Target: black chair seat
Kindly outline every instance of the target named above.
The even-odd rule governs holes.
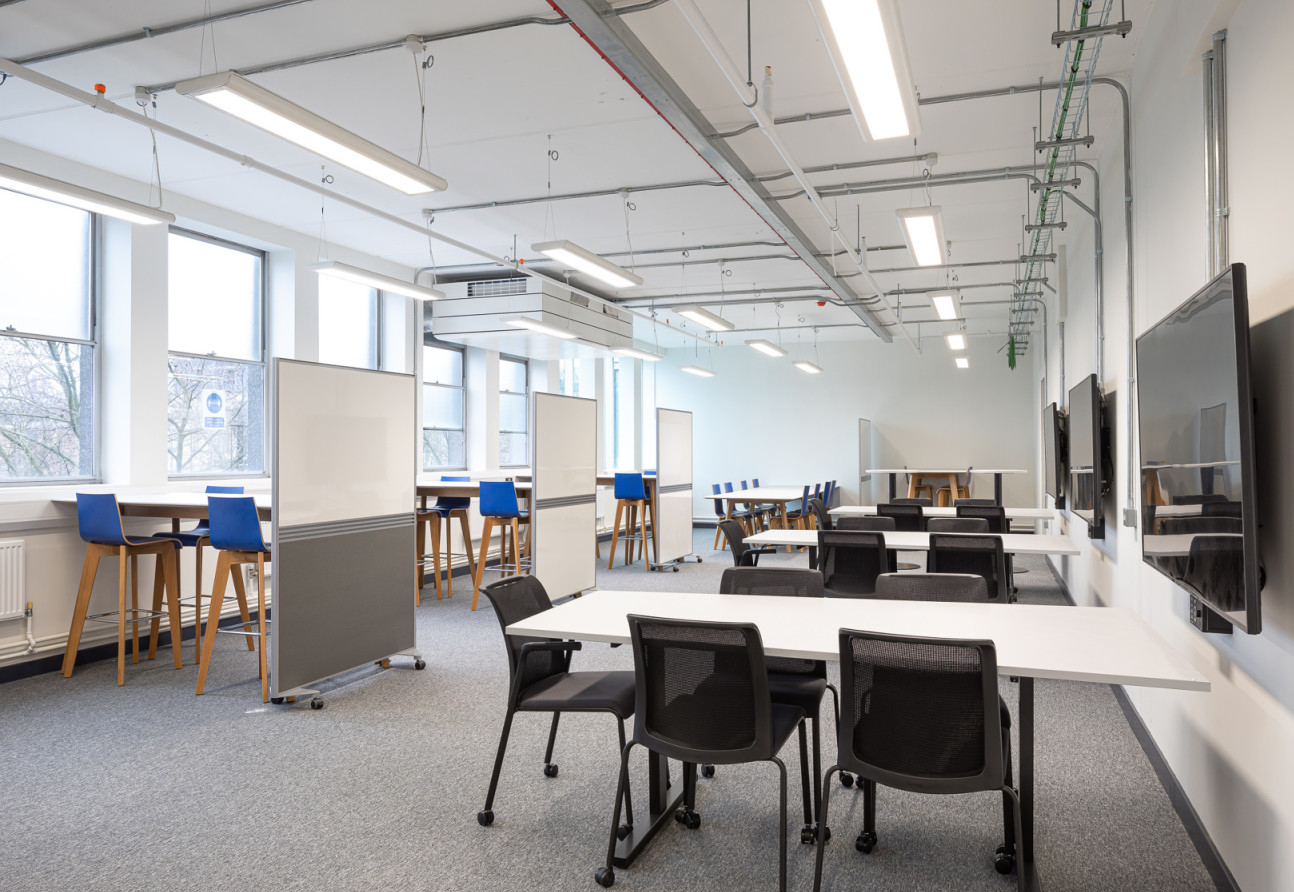
[[[520,711],[548,711],[552,712],[609,711],[624,720],[634,713],[635,680],[633,671],[580,671],[551,676],[529,686],[522,691],[516,708]]]
[[[807,675],[769,672],[767,677],[771,699],[775,705],[783,704],[800,708],[807,717],[816,717],[828,684],[826,679]]]

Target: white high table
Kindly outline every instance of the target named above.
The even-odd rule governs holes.
[[[1006,506],[1005,511],[1007,519],[1030,520],[1050,520],[1055,518],[1055,510],[1050,508],[1018,507]],[[869,516],[877,514],[877,505],[860,505],[858,506],[843,506],[832,509],[829,514],[843,516]],[[952,506],[923,506],[923,517],[957,517],[957,509]]]
[[[1016,859],[1030,889],[1041,889],[1033,848],[1034,790],[1034,678],[1129,685],[1207,692],[1210,682],[1128,609],[1008,604],[973,604],[847,599],[785,598],[692,593],[595,591],[507,627],[510,635],[618,643],[630,641],[627,616],[633,614],[674,619],[754,623],[759,629],[767,655],[838,661],[838,630],[845,628],[904,635],[993,640],[1000,674],[1020,677],[1017,723],[1019,733],[1018,774],[1023,820],[1023,850]],[[666,784],[666,759],[653,755],[650,760],[650,821],[638,826],[617,847],[614,866],[627,867],[668,819],[681,796],[681,784]]]
[[[896,497],[898,476],[904,474],[916,474],[948,476],[952,479],[953,475],[957,475],[967,473],[967,467],[949,468],[918,468],[905,468],[865,469],[864,474],[886,474],[890,476],[889,489],[889,497],[891,501]],[[971,476],[978,474],[990,474],[994,475],[995,501],[1001,505],[1002,499],[1002,474],[1023,474],[1028,472],[1024,469],[986,469],[970,468]]]
[[[1039,535],[1020,533],[1000,534],[1004,551],[1010,554],[1057,555],[1078,555],[1080,551],[1067,536],[1052,534]],[[771,545],[784,545],[802,547],[817,547],[818,530],[778,529],[760,532],[745,539],[746,544],[754,546]],[[886,547],[897,551],[929,551],[929,534],[925,532],[897,531],[884,531]]]

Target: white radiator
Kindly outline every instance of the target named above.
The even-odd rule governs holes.
[[[24,540],[20,539],[0,540],[0,621],[23,616],[25,611]]]

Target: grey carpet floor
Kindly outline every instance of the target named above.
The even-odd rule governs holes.
[[[473,614],[462,581],[453,600],[437,601],[429,589],[418,612],[418,643],[429,664],[421,673],[399,657],[391,669],[359,669],[328,684],[325,708],[261,706],[254,656],[223,635],[204,697],[193,696],[196,666],[173,670],[169,653],[127,669],[127,685],[117,689],[113,660],[85,665],[69,680],[53,673],[0,686],[0,890],[46,890],[468,890],[597,889],[591,876],[605,853],[618,753],[613,718],[566,715],[558,739],[558,778],[540,774],[547,717],[520,715],[514,725],[492,828],[477,825],[506,701],[507,668],[500,630],[486,603]],[[1214,886],[1109,688],[1095,685],[1037,682],[1037,856],[1046,890],[1211,890]],[[851,844],[861,827],[861,796],[839,787],[833,795],[824,889],[1009,891],[1015,878],[996,875],[990,858],[1002,835],[1000,797],[990,794],[935,798],[882,789],[878,809],[879,847],[864,857]],[[617,871],[616,889],[776,889],[777,769],[758,765],[720,768],[717,777],[699,782],[700,831],[671,824],[631,868]],[[715,591],[728,555],[711,551],[713,533],[697,530],[695,547],[705,560],[674,573],[646,573],[641,565],[599,572],[599,586],[619,589]],[[783,755],[790,772],[790,889],[811,889],[812,848],[798,844],[798,772],[794,741]],[[1018,560],[1021,601],[1061,603],[1061,592],[1040,559]],[[630,649],[591,644],[575,656],[576,668],[632,668]],[[762,563],[804,566],[803,554],[782,554]],[[645,758],[637,758],[634,777],[645,790]],[[835,747],[828,738],[823,751],[828,765]]]

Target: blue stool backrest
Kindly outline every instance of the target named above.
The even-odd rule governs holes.
[[[515,518],[520,517],[514,482],[509,481],[499,482],[484,481],[480,482],[480,512],[483,517]]]
[[[730,493],[734,491],[733,486],[731,482],[727,482],[724,484],[725,492]]]
[[[740,480],[740,487],[742,490],[746,490],[749,488],[746,480]]]
[[[834,488],[834,481],[827,481],[824,486],[822,498],[825,507],[830,508],[832,495]]]
[[[723,505],[723,501],[719,499],[714,499],[713,501],[716,517],[725,518],[726,516]],[[712,484],[712,490],[714,495],[721,495],[721,488],[719,484]]]
[[[123,527],[119,508],[115,494],[109,493],[76,493],[79,536],[87,543],[122,546],[128,544]]]
[[[240,495],[244,493],[244,487],[235,485],[207,485],[204,490],[208,494],[236,494]],[[205,519],[201,519],[187,532],[193,534],[203,533],[209,531],[209,520]]]
[[[758,478],[752,478],[752,481],[754,488],[759,488],[760,484]]]
[[[657,471],[654,469],[649,469],[643,471],[644,476],[649,476],[653,477],[657,476]]]
[[[645,485],[642,474],[631,472],[617,472],[615,476],[614,495],[617,500],[631,500],[638,501],[646,499]]]
[[[465,509],[469,507],[471,501],[470,497],[443,497],[438,497],[434,507],[442,509],[454,510]],[[439,479],[443,482],[470,482],[470,476],[452,476],[442,475]]]
[[[810,497],[809,486],[804,486],[801,502],[801,510],[808,510],[808,502]]]
[[[214,498],[208,498],[210,537],[213,548],[220,550],[247,552],[270,552],[269,547],[265,544],[255,501],[253,496],[232,497],[218,495]]]

